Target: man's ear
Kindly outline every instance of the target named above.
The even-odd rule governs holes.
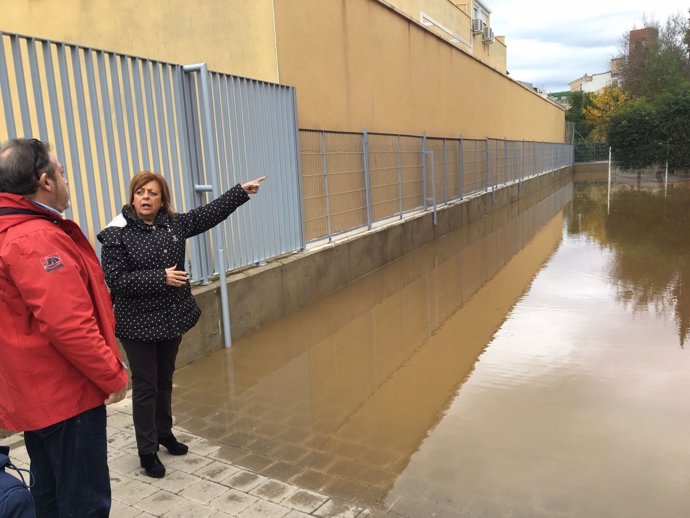
[[[51,191],[53,188],[53,184],[52,186],[53,181],[49,176],[47,172],[42,172],[39,177],[38,182],[38,187],[47,191]]]

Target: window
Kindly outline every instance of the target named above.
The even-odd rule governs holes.
[[[482,21],[485,25],[489,26],[489,19],[490,11],[487,7],[480,3],[475,0],[473,3],[473,19],[477,19]]]

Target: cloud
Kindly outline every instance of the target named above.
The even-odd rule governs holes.
[[[507,47],[507,67],[513,79],[529,82],[548,91],[568,90],[568,83],[583,75],[604,72],[610,69],[610,59],[619,55],[623,48],[624,37],[630,29],[642,27],[644,18],[664,22],[670,15],[680,12],[677,0],[656,0],[652,3],[635,0],[583,0],[574,4],[541,0],[535,0],[528,5],[510,0],[488,0],[491,11],[491,24],[496,34],[505,35]]]

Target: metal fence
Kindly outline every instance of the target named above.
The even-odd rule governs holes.
[[[574,162],[578,162],[580,163],[584,162],[607,161],[609,158],[609,143],[596,143],[590,142],[588,143],[579,143],[574,145]]]
[[[258,263],[268,258],[303,248],[302,221],[294,88],[210,72],[202,65],[182,66],[0,32],[0,140],[18,137],[36,137],[50,143],[65,167],[72,192],[74,208],[67,215],[78,222],[92,242],[99,231],[118,213],[126,201],[130,176],[143,169],[162,172],[170,184],[174,205],[180,212],[205,203],[234,184],[262,175],[269,177],[262,192],[219,227],[218,232],[189,240],[189,269],[193,280],[203,282],[225,264],[230,269]]]
[[[301,172],[303,193],[305,237],[308,242],[332,237],[341,233],[365,227],[370,228],[376,222],[419,210],[434,209],[439,205],[549,171],[573,165],[573,146],[567,144],[501,140],[491,139],[433,138],[424,136],[371,133],[352,133],[302,129],[300,133]]]
[[[373,223],[414,211],[431,209],[454,200],[572,164],[573,146],[564,144],[486,139],[445,138],[377,133],[347,133],[297,129],[294,88],[207,71],[205,65],[178,65],[0,32],[0,140],[19,136],[36,137],[51,143],[67,171],[75,206],[67,215],[77,221],[91,240],[126,204],[129,178],[140,170],[162,171],[170,183],[174,206],[184,212],[209,201],[234,184],[262,175],[269,177],[262,192],[213,232],[190,240],[187,266],[193,281],[204,282],[216,272],[236,269],[304,248],[305,243],[361,228],[371,228]]]

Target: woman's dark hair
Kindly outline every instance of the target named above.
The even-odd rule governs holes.
[[[49,177],[53,178],[55,171],[54,163],[51,159],[49,146],[37,139],[28,139],[21,138],[10,140],[0,147],[0,192],[6,192],[21,195],[32,195],[38,190],[38,181],[44,171]]]
[[[161,206],[160,211],[170,214],[175,212],[172,206],[169,188],[165,179],[161,174],[147,171],[143,171],[136,174],[132,179],[130,183],[130,188],[129,205],[133,207],[134,196],[135,192],[143,186],[151,181],[155,181],[158,183],[161,193]]]

